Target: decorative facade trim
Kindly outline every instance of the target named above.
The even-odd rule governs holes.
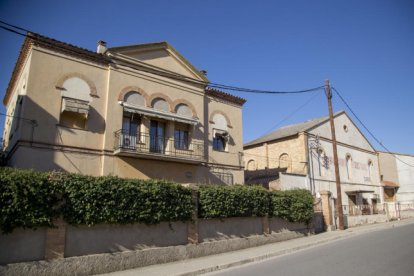
[[[84,75],[80,73],[76,72],[72,72],[72,73],[65,74],[64,76],[60,78],[56,84],[57,89],[58,88],[62,88],[65,81],[71,78],[77,77],[85,81],[88,85],[90,89],[90,96],[94,97],[98,97],[97,91],[96,87],[92,81],[90,80]]]
[[[173,102],[172,103],[171,105],[173,112],[176,112],[176,109],[178,105],[183,104],[187,105],[187,106],[191,109],[193,118],[198,118],[196,110],[192,104],[188,101],[184,99],[178,99]]]
[[[144,97],[145,101],[145,106],[148,106],[150,103],[148,94],[146,93],[143,89],[136,86],[130,86],[123,88],[119,94],[118,99],[118,101],[124,101],[125,96],[130,92],[136,92]]]

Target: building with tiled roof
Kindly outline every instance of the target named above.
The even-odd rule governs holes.
[[[8,115],[4,130],[4,146],[7,156],[7,164],[14,167],[27,168],[44,171],[59,170],[90,175],[114,175],[130,178],[159,178],[170,179],[180,183],[209,183],[224,184],[243,183],[244,177],[242,159],[242,107],[245,102],[242,98],[214,89],[207,88],[209,81],[204,72],[197,69],[167,42],[161,42],[108,48],[105,42],[99,41],[96,52],[29,32],[23,44],[3,100]]]
[[[274,180],[268,183],[270,188],[281,189],[304,188],[310,190],[317,198],[322,193],[330,195],[332,202],[337,196],[333,158],[333,152],[330,123],[328,115],[323,117],[314,119],[281,128],[245,144],[244,143],[245,176],[263,173],[266,179],[270,179],[269,171],[275,172]],[[384,201],[383,189],[380,179],[377,152],[363,134],[343,110],[334,114],[334,119],[342,194],[342,201],[345,215],[350,215],[349,210],[353,210],[354,206],[377,204]],[[247,184],[254,184],[251,179],[245,179]]]

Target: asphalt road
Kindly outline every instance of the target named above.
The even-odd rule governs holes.
[[[304,275],[308,276],[313,275],[355,276],[359,275],[392,276],[414,275],[414,224],[411,224],[402,226],[361,234],[344,239],[308,249],[270,259],[265,261],[257,262],[209,274],[207,275],[235,275],[239,276],[246,275],[252,276],[269,275]]]

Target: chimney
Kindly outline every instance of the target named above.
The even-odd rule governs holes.
[[[102,54],[103,54],[107,51],[106,42],[101,40],[97,42],[97,53]]]

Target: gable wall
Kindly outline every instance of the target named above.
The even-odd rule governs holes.
[[[370,151],[375,151],[370,144],[353,123],[346,114],[342,114],[334,118],[335,130],[336,138],[338,142],[353,146]],[[308,132],[331,140],[331,133],[330,122],[328,121],[323,124]],[[348,129],[348,132],[345,132],[344,125],[346,125]]]
[[[200,78],[190,71],[185,64],[180,61],[171,53],[165,49],[156,49],[158,50],[144,51],[123,51],[125,52],[119,51],[123,54],[143,62],[174,72],[193,78]]]

